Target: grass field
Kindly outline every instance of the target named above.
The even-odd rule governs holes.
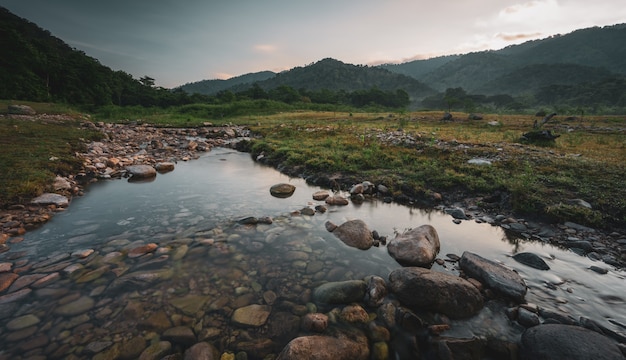
[[[263,153],[270,163],[297,170],[301,174],[342,174],[353,178],[386,184],[396,196],[402,193],[415,197],[427,197],[434,193],[490,198],[497,194],[513,210],[521,214],[535,215],[557,220],[568,220],[599,227],[625,226],[626,222],[626,116],[587,116],[583,119],[568,119],[558,116],[544,127],[561,136],[552,144],[537,145],[520,143],[520,136],[531,129],[535,117],[523,115],[485,115],[483,120],[467,120],[467,114],[455,113],[453,121],[441,121],[443,112],[358,113],[323,111],[294,111],[263,115],[242,115],[215,119],[208,116],[181,114],[180,110],[126,109],[124,114],[92,117],[94,121],[124,122],[138,121],[165,126],[198,126],[208,122],[218,125],[229,123],[248,126],[258,136],[250,144],[248,150],[255,154]],[[0,185],[3,190],[0,199],[2,205],[24,201],[46,190],[56,174],[67,174],[81,167],[73,153],[87,140],[97,139],[99,135],[79,127],[79,112],[52,104],[30,104],[42,113],[70,113],[70,120],[59,122],[26,121],[4,117],[0,123]],[[492,166],[481,166],[467,163],[472,157],[492,160]],[[569,199],[582,199],[592,204],[592,209],[569,204]],[[393,139],[411,139],[401,143]]]

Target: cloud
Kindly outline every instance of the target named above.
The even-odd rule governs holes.
[[[494,37],[498,39],[501,39],[507,42],[517,42],[523,40],[536,39],[541,37],[544,35],[540,32],[535,32],[533,33],[518,33],[514,34],[508,33],[497,33]]]
[[[257,44],[253,46],[253,48],[256,52],[267,53],[273,53],[277,51],[277,46],[269,44]]]
[[[224,80],[226,80],[235,76],[235,75],[229,73],[221,72],[216,72],[218,73],[214,73],[215,79]]]
[[[531,1],[510,6],[503,9],[498,13],[498,19],[504,23],[530,23],[541,24],[541,22],[550,20],[550,18],[559,14],[560,6],[556,0],[533,0]]]

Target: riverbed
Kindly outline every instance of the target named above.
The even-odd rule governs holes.
[[[326,230],[324,224],[329,221],[339,224],[352,219],[361,219],[373,230],[389,238],[408,229],[427,224],[434,226],[441,242],[440,263],[434,264],[433,270],[459,274],[454,255],[469,251],[498,262],[518,272],[529,286],[526,302],[575,318],[586,317],[613,331],[623,333],[626,322],[624,272],[572,252],[510,232],[479,218],[457,222],[443,211],[410,207],[385,202],[378,198],[368,198],[361,204],[351,203],[346,206],[326,206],[328,211],[305,216],[301,210],[325,203],[313,200],[312,194],[321,189],[253,161],[248,154],[225,148],[216,148],[196,160],[178,163],[175,170],[144,182],[130,182],[125,179],[96,182],[88,187],[85,196],[74,198],[70,206],[39,229],[29,232],[0,260],[33,264],[25,273],[65,262],[78,268],[54,267],[49,273],[58,272],[57,279],[38,288],[18,301],[2,305],[1,318],[4,353],[10,355],[17,351],[33,355],[70,354],[76,358],[88,358],[109,352],[139,338],[154,342],[163,331],[180,325],[194,329],[195,340],[212,342],[221,352],[247,352],[251,356],[277,353],[281,346],[300,332],[298,317],[314,309],[310,296],[313,289],[323,282],[361,279],[372,274],[386,278],[392,270],[402,267],[388,254],[384,245],[364,251],[348,247]],[[230,320],[233,310],[257,303],[270,305],[271,311],[267,323],[248,327],[235,324]],[[484,336],[485,312],[473,319],[454,322],[449,334],[461,337]],[[516,262],[511,256],[519,252],[533,252],[545,260],[551,270],[538,270]],[[510,332],[512,340],[524,329],[510,324],[504,316],[491,316],[491,327]],[[268,189],[276,183],[290,183],[297,188],[289,198],[272,197]],[[239,222],[248,217],[270,217],[273,222],[250,225]],[[156,244],[157,248],[148,250],[132,258],[122,256],[147,244]],[[126,274],[158,274],[148,280],[138,278],[125,282],[120,281]],[[38,320],[24,327],[9,325],[30,314]],[[68,304],[87,307],[83,312],[59,310]],[[594,265],[606,269],[606,275],[590,270]]]

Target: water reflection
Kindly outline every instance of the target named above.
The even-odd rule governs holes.
[[[103,293],[102,287],[122,292],[104,294],[117,299],[105,308],[113,314],[121,312],[127,302],[139,302],[138,297],[149,296],[153,304],[179,304],[188,295],[207,303],[211,310],[196,319],[188,313],[195,325],[200,321],[202,330],[219,332],[228,327],[228,310],[239,304],[267,302],[268,292],[273,292],[282,306],[296,312],[306,303],[305,295],[320,282],[362,278],[368,275],[378,275],[384,278],[399,266],[388,254],[384,247],[361,251],[346,246],[325,230],[324,223],[329,220],[337,224],[353,219],[362,219],[372,229],[386,236],[425,224],[435,226],[441,241],[441,257],[470,251],[503,263],[519,272],[530,287],[526,300],[542,307],[591,318],[614,330],[626,322],[624,272],[611,271],[603,276],[586,269],[595,263],[588,259],[558,248],[506,234],[501,228],[473,221],[454,224],[450,216],[437,211],[405,207],[376,200],[343,207],[330,207],[328,212],[311,216],[290,216],[291,212],[316,204],[311,195],[320,189],[253,162],[247,154],[225,149],[216,149],[198,160],[178,164],[175,171],[158,175],[154,182],[109,181],[92,184],[86,197],[74,199],[68,210],[59,214],[42,228],[27,234],[23,243],[13,245],[12,252],[24,252],[32,259],[89,248],[97,250],[99,258],[93,258],[94,270],[106,268],[106,272],[96,281],[77,284],[68,283],[65,290],[83,294]],[[111,254],[150,242],[172,249],[147,260],[99,262]],[[164,268],[163,278],[151,282],[149,289],[138,295],[135,288],[140,281],[136,278],[120,281],[117,276],[136,273],[145,277],[144,270]],[[517,263],[510,256],[521,251],[534,252],[546,260],[552,270],[542,271]],[[455,331],[480,335],[479,325],[488,317],[498,323],[495,329],[506,325],[506,321],[486,314],[457,326]],[[271,197],[268,188],[281,181],[296,185],[294,196],[282,199]],[[244,226],[236,221],[249,216],[275,218],[273,225]],[[456,273],[455,264],[435,265],[435,270]],[[40,300],[39,305],[54,308],[57,304]],[[497,312],[501,310],[489,307],[485,311]]]

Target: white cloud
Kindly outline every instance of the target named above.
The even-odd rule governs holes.
[[[258,52],[265,53],[274,53],[277,51],[278,47],[274,45],[270,44],[257,44],[253,46],[253,49]]]

